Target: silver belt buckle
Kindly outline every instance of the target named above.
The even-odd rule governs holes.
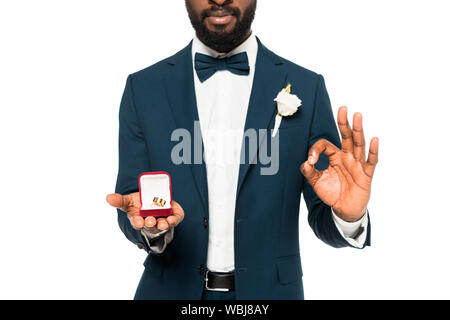
[[[225,292],[229,292],[230,290],[231,289],[223,288],[209,288],[208,285],[208,278],[209,270],[206,270],[205,277],[205,288],[210,291],[216,291]]]

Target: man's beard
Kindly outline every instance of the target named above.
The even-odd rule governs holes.
[[[219,52],[228,52],[234,49],[244,41],[250,30],[255,14],[257,4],[257,0],[251,1],[250,5],[246,9],[242,15],[241,11],[235,7],[224,6],[223,10],[236,18],[236,24],[232,31],[228,32],[223,31],[215,32],[209,30],[204,23],[205,19],[218,9],[214,7],[203,11],[199,20],[191,5],[189,0],[185,0],[186,6],[191,23],[196,32],[198,38],[207,46]]]

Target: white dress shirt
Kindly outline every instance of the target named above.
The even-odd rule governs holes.
[[[200,126],[203,137],[207,175],[209,206],[209,237],[207,259],[207,268],[212,271],[221,272],[234,271],[234,220],[237,185],[239,170],[241,146],[247,112],[252,88],[258,49],[258,44],[255,36],[253,33],[245,42],[227,54],[221,54],[206,46],[195,36],[193,40],[192,48],[193,66],[195,66],[195,53],[201,53],[217,58],[227,57],[242,52],[246,52],[249,60],[250,72],[248,76],[237,75],[225,70],[218,71],[211,77],[202,83],[199,79],[194,68],[194,80]],[[366,239],[367,219],[367,213],[359,222],[349,223],[342,220],[333,213],[333,219],[339,231],[350,244],[356,247],[362,247]],[[354,239],[354,235],[359,231],[361,226],[365,227],[363,232]]]

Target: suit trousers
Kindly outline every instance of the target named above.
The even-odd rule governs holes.
[[[236,300],[236,298],[235,291],[225,292],[219,291],[215,291],[205,290],[203,291],[202,300]]]

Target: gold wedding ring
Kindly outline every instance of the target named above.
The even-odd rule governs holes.
[[[165,206],[166,202],[164,199],[158,197],[154,197],[153,202],[156,206],[163,207]]]

